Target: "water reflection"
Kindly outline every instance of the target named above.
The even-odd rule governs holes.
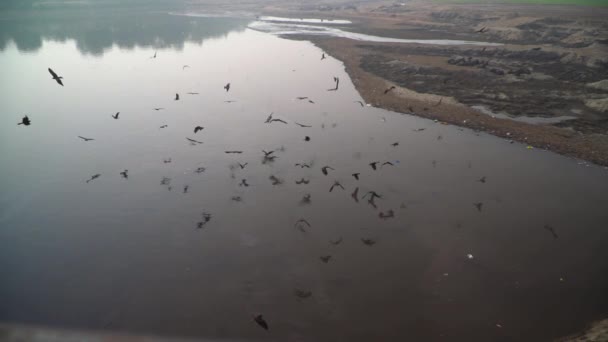
[[[126,11],[116,12],[108,10],[97,10],[93,11],[79,10],[77,11],[61,11],[31,12],[18,17],[5,17],[0,20],[0,48],[3,52],[10,42],[14,42],[20,52],[34,52],[40,49],[44,40],[65,41],[73,38],[76,42],[78,50],[83,54],[102,55],[115,44],[121,48],[132,49],[136,47],[144,47],[167,48],[182,50],[185,42],[190,42],[202,44],[204,40],[226,36],[230,31],[243,31],[248,23],[248,19],[236,18],[201,18],[191,17],[186,20],[182,17],[159,12],[142,14],[134,11]]]

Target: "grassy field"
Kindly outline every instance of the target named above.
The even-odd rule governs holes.
[[[454,3],[501,3],[506,4],[510,3],[515,4],[536,4],[559,5],[574,5],[597,6],[608,6],[608,0],[433,0],[437,2]]]

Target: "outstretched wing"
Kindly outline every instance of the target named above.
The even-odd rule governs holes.
[[[53,78],[58,78],[58,75],[50,68],[48,68],[49,73],[51,74]]]

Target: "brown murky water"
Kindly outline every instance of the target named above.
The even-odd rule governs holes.
[[[486,135],[357,104],[359,97],[339,61],[330,58],[320,61],[321,51],[307,42],[286,40],[246,28],[247,20],[153,15],[149,22],[168,21],[157,30],[130,30],[127,19],[104,32],[89,21],[64,20],[72,25],[64,33],[57,23],[23,38],[17,33],[4,40],[0,58],[2,79],[0,141],[0,320],[72,328],[220,339],[315,341],[547,340],[569,334],[607,313],[608,170]],[[251,320],[255,313],[263,313],[271,329],[265,332]],[[378,192],[377,210],[361,197],[369,191]],[[65,88],[51,81],[47,66],[64,77]],[[275,150],[276,161],[263,164],[263,150]],[[271,112],[288,123],[263,123]],[[15,125],[25,113],[32,119],[29,127]],[[367,164],[377,161],[394,163],[374,170]],[[331,91],[334,76],[340,78],[339,91]],[[210,220],[199,229],[203,213],[211,214]],[[327,165],[335,168],[325,177],[320,168]],[[296,297],[296,290],[313,293],[307,298]],[[312,226],[293,226],[302,217]],[[143,15],[133,25],[148,27]],[[345,187],[328,192],[335,180]],[[391,210],[395,217],[383,219],[378,216]],[[176,26],[178,34],[159,34]],[[87,143],[78,139],[79,135],[96,139]],[[293,166],[302,162],[311,164],[311,169]],[[359,187],[359,203],[350,196]],[[186,137],[203,142],[192,147]],[[243,154],[225,154],[225,150],[241,150]],[[283,184],[272,185],[272,175]],[[128,180],[119,174],[128,168]],[[118,121],[109,117],[120,110]],[[369,247],[361,239],[375,240]],[[319,258],[331,254],[327,264]],[[310,193],[310,203],[300,203]],[[205,129],[194,135],[196,125]],[[309,184],[295,184],[303,177]],[[95,173],[102,176],[86,183]],[[248,163],[243,170],[235,163]]]

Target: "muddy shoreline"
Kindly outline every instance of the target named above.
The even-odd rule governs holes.
[[[566,11],[567,6],[550,6],[548,10],[540,6],[483,6],[474,8],[470,6],[408,4],[403,6],[372,4],[355,12],[347,7],[336,7],[331,10],[315,10],[298,16],[352,20],[353,24],[340,28],[347,31],[398,38],[421,39],[450,39],[483,41],[505,44],[498,47],[452,46],[367,42],[316,35],[287,35],[289,39],[309,40],[335,58],[343,62],[357,89],[366,102],[374,106],[485,132],[537,148],[545,149],[608,167],[608,80],[608,51],[605,42],[608,37],[608,26],[600,19],[607,9],[578,8],[573,11]],[[294,16],[290,9],[275,9],[264,14]],[[540,122],[533,124],[507,118],[529,119]],[[490,115],[472,107],[482,106]],[[397,87],[385,95],[385,89]],[[474,31],[485,28],[483,34]]]

